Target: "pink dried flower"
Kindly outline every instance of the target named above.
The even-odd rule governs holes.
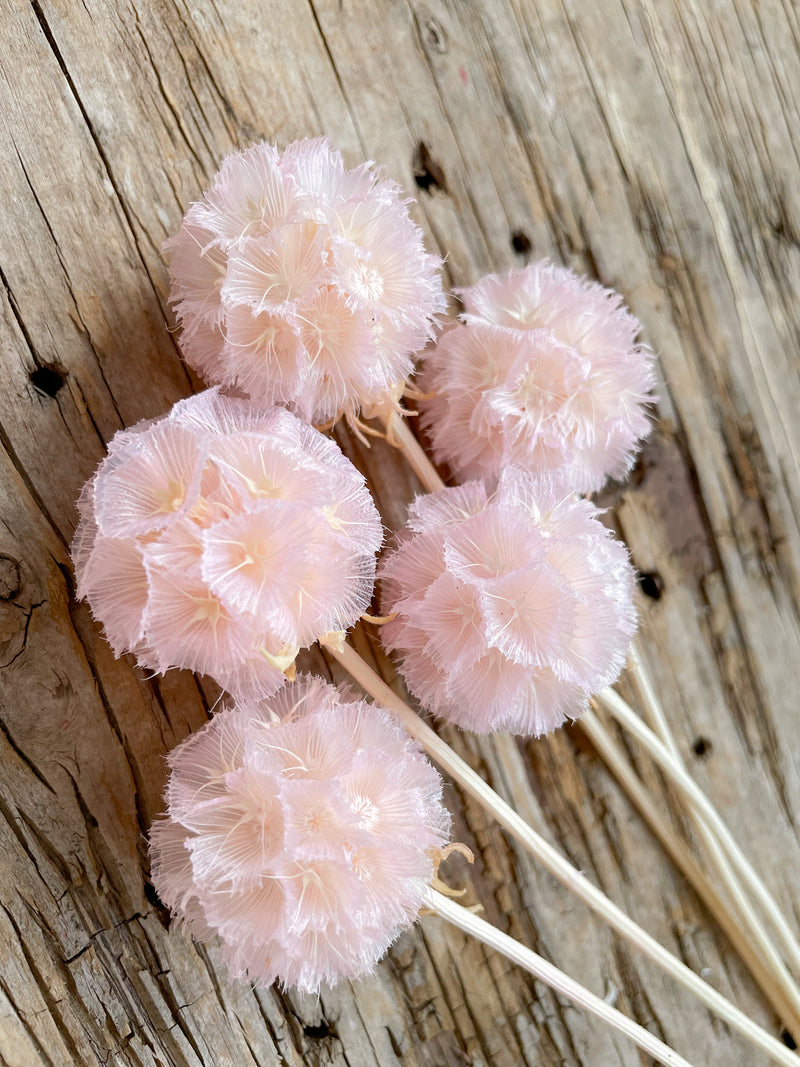
[[[301,676],[269,700],[225,709],[171,753],[166,818],[154,824],[151,834],[152,878],[158,893],[175,915],[200,939],[219,935],[227,966],[236,977],[317,992],[321,983],[367,974],[401,931],[413,923],[422,904],[424,890],[435,874],[435,852],[446,843],[450,819],[441,802],[441,778],[385,710],[358,700],[313,676]]]
[[[600,490],[608,477],[622,478],[630,471],[640,441],[650,431],[645,406],[653,401],[653,356],[648,347],[635,343],[641,324],[623,308],[620,295],[545,260],[523,269],[486,277],[461,293],[466,308],[462,323],[444,333],[437,346],[425,354],[425,370],[419,388],[437,395],[423,406],[423,425],[431,437],[435,459],[449,464],[461,478],[493,479],[509,462],[532,470],[557,472],[576,493]]]
[[[378,574],[384,583],[382,609],[398,616],[381,629],[385,646],[400,653],[404,677],[411,692],[440,716],[478,733],[506,730],[525,735],[546,733],[586,710],[589,696],[618,677],[636,622],[633,601],[634,578],[625,547],[610,537],[591,502],[574,498],[551,477],[538,477],[514,467],[502,472],[497,490],[490,496],[482,483],[473,482],[416,499],[410,510],[409,528],[399,536],[399,545],[382,563]]]
[[[340,154],[323,138],[292,143],[281,155],[266,142],[227,157],[204,198],[190,208],[177,235],[164,244],[170,260],[171,297],[182,332],[180,342],[187,362],[210,381],[235,387],[261,402],[285,404],[307,421],[320,424],[380,403],[412,372],[411,356],[431,338],[434,317],[446,309],[440,278],[441,260],[424,252],[421,231],[411,220],[399,187],[371,163],[346,171]]]
[[[267,694],[279,686],[298,649],[310,645],[325,632],[351,627],[369,603],[374,580],[375,554],[383,539],[380,519],[362,477],[333,442],[281,408],[262,409],[245,400],[226,397],[213,390],[178,402],[167,416],[117,433],[108,454],[78,500],[81,519],[72,548],[79,596],[88,600],[116,655],[131,650],[141,665],[158,672],[182,666],[214,677],[221,686],[240,696]]]

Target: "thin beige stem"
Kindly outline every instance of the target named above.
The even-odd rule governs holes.
[[[653,796],[633,771],[624,752],[612,738],[599,718],[591,711],[581,717],[579,724],[636,808],[678,868],[684,874],[745,964],[786,1028],[792,1034],[800,1034],[800,1004],[794,993],[795,987],[791,980],[788,987],[776,981],[774,973],[764,962],[742,930],[740,918],[717,891],[687,847],[660,813]]]
[[[380,704],[395,713],[409,732],[438,764],[470,795],[496,818],[498,822],[557,878],[622,936],[635,945],[667,973],[696,996],[712,1011],[777,1062],[798,1067],[798,1061],[785,1046],[768,1034],[643,930],[546,841],[439,737],[369,666],[352,647],[333,636],[320,642],[362,688]]]
[[[637,642],[634,638],[628,653],[628,677],[632,683],[642,709],[651,727],[661,738],[676,760],[683,765],[681,754],[660,701],[642,662]]]
[[[412,433],[403,417],[394,408],[377,416],[386,429],[388,440],[394,443],[397,448],[401,450],[415,474],[428,492],[434,493],[445,487],[444,483],[422,447]]]
[[[761,918],[748,898],[723,846],[696,808],[691,805],[690,810],[698,832],[710,855],[711,859],[743,922],[760,948],[766,965],[773,975],[773,985],[782,989],[794,1006],[793,1018],[791,1022],[782,1014],[784,1022],[792,1033],[800,1035],[800,992],[796,983],[782,965],[776,968],[770,963],[778,954]],[[635,690],[644,715],[654,732],[659,736],[677,764],[685,771],[685,764],[654,686],[644,665],[636,641],[629,652],[629,678]],[[765,916],[767,912],[760,894],[753,899],[755,904],[761,906]],[[762,987],[775,1005],[775,999]]]
[[[652,1034],[537,954],[475,914],[430,888],[426,895],[425,903],[433,912],[465,933],[475,938],[526,970],[549,987],[587,1012],[595,1016],[632,1041],[640,1048],[666,1067],[691,1067],[688,1061]]]
[[[770,893],[740,848],[715,809],[703,792],[675,760],[667,748],[614,690],[607,688],[597,693],[597,698],[623,727],[629,731],[664,771],[689,803],[694,806],[725,850],[733,866],[753,894],[758,897],[791,965],[800,973],[800,948],[791,929]]]

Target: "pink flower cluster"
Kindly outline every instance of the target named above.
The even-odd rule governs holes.
[[[440,278],[441,260],[424,252],[421,231],[411,220],[398,186],[368,162],[350,171],[325,139],[295,141],[281,154],[266,142],[228,156],[203,199],[191,206],[177,235],[164,244],[170,259],[171,296],[182,331],[180,342],[187,362],[210,382],[233,386],[265,404],[284,403],[308,422],[320,424],[381,402],[412,372],[411,356],[431,338],[434,317],[446,308]]]
[[[441,778],[384,710],[352,699],[320,679],[302,675],[267,702],[243,704],[221,712],[170,754],[171,774],[167,789],[168,817],[155,823],[151,833],[152,879],[161,898],[197,938],[219,935],[226,963],[234,976],[316,992],[322,983],[369,973],[394,939],[417,918],[425,888],[435,874],[435,854],[446,842],[450,819],[441,802]]]
[[[620,295],[545,261],[502,275],[487,275],[472,288],[461,291],[465,307],[462,323],[445,332],[434,349],[425,354],[421,389],[436,395],[423,406],[423,426],[430,435],[436,460],[450,465],[461,478],[493,479],[510,463],[538,472],[554,472],[576,493],[600,490],[608,477],[623,478],[631,468],[638,444],[650,429],[645,406],[652,401],[654,378],[652,352],[635,342],[641,324],[623,308]]]
[[[413,369],[412,355],[432,338],[435,317],[445,310],[438,258],[427,254],[398,187],[369,162],[350,171],[325,139],[292,143],[282,154],[266,143],[230,156],[165,248],[170,257],[171,294],[187,362],[207,379],[250,396],[247,401],[212,390],[177,403],[168,415],[120,432],[79,500],[81,519],[72,548],[79,596],[88,600],[116,655],[129,651],[156,673],[182,666],[214,677],[237,701],[171,753],[166,815],[151,831],[152,882],[174,914],[200,939],[218,938],[232,975],[314,992],[324,983],[366,974],[419,911],[450,827],[438,775],[388,714],[307,675],[284,685],[299,648],[354,624],[370,602],[383,527],[362,477],[333,443],[309,426],[387,406]],[[547,262],[488,278],[463,293],[466,313],[426,357],[422,389],[436,393],[423,414],[437,457],[463,476],[486,479],[417,499],[398,547],[383,561],[386,648],[399,651],[409,689],[439,715],[476,732],[546,733],[586,709],[589,695],[617,677],[634,630],[633,575],[625,548],[610,538],[592,504],[574,497],[626,472],[648,425],[645,410],[653,383],[652,354],[634,341],[640,328],[616,295]]]
[[[374,581],[375,555],[382,541],[382,524],[363,479],[334,443],[281,408],[266,409],[210,391],[178,402],[168,415],[117,433],[102,464],[78,500],[81,518],[72,549],[80,598],[87,598],[116,655],[132,650],[140,664],[159,673],[179,666],[213,676],[222,687],[239,696],[263,695],[277,689],[296,653],[327,631],[349,628],[369,604]]]
[[[410,510],[409,529],[399,536],[399,546],[382,562],[378,576],[384,581],[383,610],[398,615],[381,629],[385,647],[400,654],[404,678],[412,694],[442,717],[479,734],[503,730],[526,735],[546,733],[586,710],[589,695],[618,677],[636,622],[633,604],[634,578],[625,547],[610,537],[593,505],[561,489],[555,480],[511,468],[502,473],[497,490],[490,496],[482,483],[474,482],[417,498]]]

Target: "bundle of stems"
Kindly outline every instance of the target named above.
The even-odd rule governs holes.
[[[486,809],[513,838],[614,930],[641,951],[666,973],[697,997],[707,1008],[776,1062],[791,1065],[797,1063],[797,1058],[779,1041],[766,1032],[647,933],[578,870],[532,827],[440,738],[405,701],[401,699],[344,638],[343,632],[324,636],[321,645],[375,701],[394,713],[432,759],[458,783],[462,789]]]
[[[659,841],[706,905],[779,1016],[789,1035],[800,1034],[800,991],[792,973],[800,973],[800,946],[784,915],[706,796],[687,774],[662,707],[635,641],[630,651],[628,673],[647,722],[612,688],[603,689],[579,724]],[[423,747],[529,851],[611,925],[739,1031],[780,1062],[797,1063],[797,1059],[786,1046],[769,1036],[766,1045],[754,1026],[706,984],[639,928],[553,849],[475,775],[347,645],[334,639],[325,646],[372,696],[396,712]],[[663,799],[650,794],[599,713],[601,707],[650,755],[680,798],[707,850],[712,869],[707,872],[662,814]],[[405,420],[389,409],[380,415],[388,442],[399,449],[426,490],[434,494],[446,486]]]

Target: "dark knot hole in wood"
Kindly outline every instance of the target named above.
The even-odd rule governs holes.
[[[65,375],[56,365],[42,365],[29,374],[29,379],[37,392],[53,399],[64,384]]]
[[[657,601],[661,598],[664,588],[664,582],[660,575],[656,572],[646,572],[639,575],[639,584],[642,591],[647,597]]]
[[[511,245],[514,252],[522,256],[526,256],[530,253],[532,246],[531,240],[523,230],[517,229],[511,235]]]

